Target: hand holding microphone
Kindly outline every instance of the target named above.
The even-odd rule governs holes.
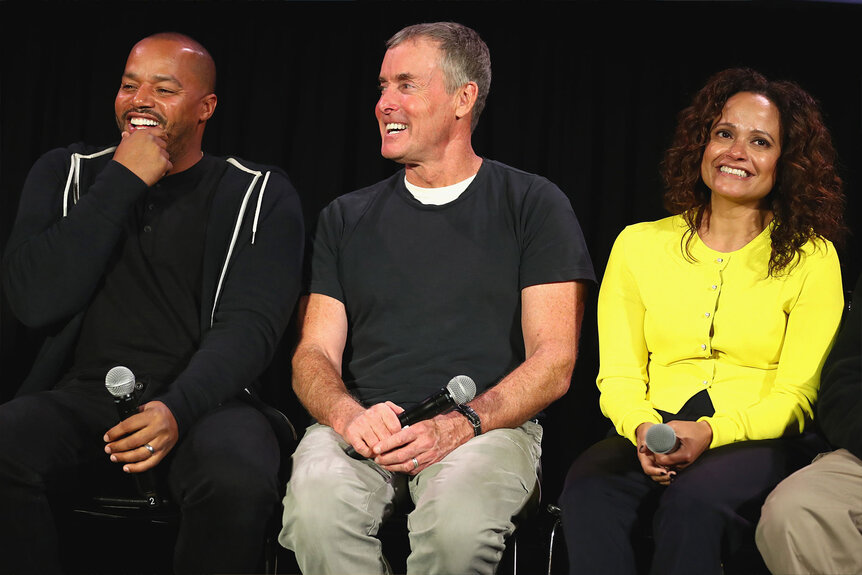
[[[695,462],[709,448],[713,438],[712,428],[708,421],[673,420],[670,425],[662,423],[649,425],[643,438],[645,446],[653,455],[644,452],[638,453],[645,472],[659,482],[663,483],[662,476],[667,475],[668,481],[673,481],[677,474]],[[664,469],[667,473],[655,474],[659,469]]]
[[[135,395],[135,377],[131,370],[123,366],[117,366],[108,371],[105,381],[106,388],[113,398],[121,421],[125,420],[138,412],[138,399]],[[155,479],[149,470],[134,474],[138,490],[147,500],[149,507],[156,507],[161,505],[161,499],[156,492]],[[148,443],[143,446],[150,452],[151,457],[155,449]]]
[[[420,421],[426,420],[447,412],[454,408],[470,401],[476,396],[476,383],[467,375],[459,375],[452,378],[446,386],[417,405],[400,413],[398,418],[402,428],[412,425]],[[344,450],[353,459],[366,459],[359,453],[351,445]]]

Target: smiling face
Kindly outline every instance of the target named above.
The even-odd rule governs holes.
[[[200,156],[200,144],[205,123],[215,110],[216,97],[212,92],[213,73],[211,59],[180,39],[157,37],[145,38],[135,46],[130,53],[115,101],[115,114],[119,129],[130,133],[136,130],[151,130],[167,142],[167,149],[174,167],[193,156]]]
[[[379,79],[380,96],[375,109],[382,140],[381,154],[386,158],[409,165],[420,165],[442,157],[453,135],[458,114],[458,95],[446,93],[444,75],[439,65],[440,51],[435,42],[422,38],[402,43],[389,49],[386,53],[381,67]]]
[[[713,207],[718,202],[727,202],[759,208],[763,207],[763,201],[775,184],[777,163],[781,154],[780,137],[780,116],[778,108],[764,96],[748,92],[740,92],[728,99],[721,114],[712,127],[709,140],[704,152],[701,165],[701,176],[706,186],[711,190]]]

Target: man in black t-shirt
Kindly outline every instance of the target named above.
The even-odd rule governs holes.
[[[596,279],[580,228],[567,197],[548,180],[475,155],[470,138],[486,98],[491,77],[488,50],[475,31],[453,22],[409,26],[389,40],[379,76],[380,97],[376,109],[384,156],[405,166],[389,179],[334,200],[321,214],[315,238],[311,287],[300,341],[293,360],[295,391],[314,419],[294,454],[292,476],[287,486],[281,544],[294,551],[303,573],[387,573],[388,566],[375,535],[399,494],[408,492],[415,506],[408,520],[411,544],[408,573],[494,573],[517,515],[521,514],[536,489],[542,427],[533,419],[567,390],[575,362],[585,286]],[[398,415],[441,389],[456,375],[467,375],[475,381],[478,396],[463,407],[402,428]]]

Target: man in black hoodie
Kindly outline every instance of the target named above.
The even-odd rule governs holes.
[[[21,195],[19,211],[4,257],[3,282],[10,306],[21,322],[49,334],[33,369],[14,399],[0,407],[0,541],[0,572],[58,572],[58,537],[46,495],[83,465],[100,460],[114,462],[113,475],[157,473],[183,514],[173,562],[176,572],[249,572],[258,568],[267,524],[278,503],[279,446],[268,420],[248,400],[255,381],[268,364],[291,315],[299,292],[304,231],[298,195],[281,169],[205,154],[200,147],[205,125],[216,109],[215,64],[206,49],[188,36],[164,32],[139,41],[129,55],[115,102],[116,119],[122,138],[115,148],[76,145],[46,153],[32,168]],[[118,424],[117,410],[104,384],[108,370],[120,365],[130,368],[140,388],[139,411]]]

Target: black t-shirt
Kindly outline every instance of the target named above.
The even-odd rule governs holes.
[[[139,381],[169,384],[184,369],[200,342],[201,274],[209,202],[225,167],[215,159],[206,156],[191,168],[180,173],[166,177],[149,189],[126,220],[124,236],[118,244],[116,254],[86,312],[72,367],[66,379],[103,379],[108,370],[117,365],[129,366]]]
[[[422,205],[410,195],[404,184],[404,171],[380,183],[336,199],[321,213],[314,244],[311,291],[335,298],[346,304],[349,331],[343,366],[344,383],[365,406],[389,400],[407,409],[445,386],[452,377],[462,374],[473,377],[479,394],[522,363],[525,355],[521,324],[521,290],[532,285],[571,280],[596,280],[593,268],[578,221],[566,196],[549,180],[485,159],[475,179],[458,199],[441,206]]]

